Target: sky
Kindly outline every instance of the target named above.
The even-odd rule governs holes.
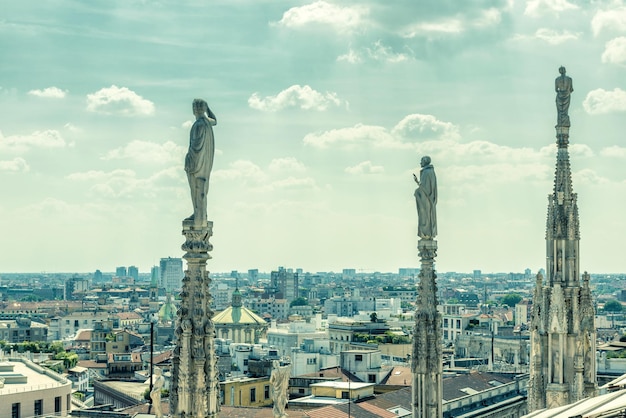
[[[163,257],[182,257],[181,221],[193,211],[183,164],[193,118],[192,99],[204,98],[218,119],[214,132],[217,147],[208,196],[208,218],[214,222],[209,271],[216,272],[301,268],[309,272],[343,270],[395,272],[401,267],[419,267],[413,178],[423,154],[431,156],[438,182],[438,251],[435,268],[440,271],[515,272],[545,268],[545,223],[556,158],[554,81],[562,64],[572,78],[570,149],[574,190],[578,195],[581,228],[580,267],[592,273],[626,272],[621,242],[626,234],[626,147],[623,136],[626,112],[626,5],[623,1],[531,0],[448,0],[276,1],[272,0],[184,1],[89,1],[19,2],[0,1],[0,272],[90,272],[134,265],[145,273]]]

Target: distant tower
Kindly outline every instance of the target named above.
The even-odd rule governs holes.
[[[437,299],[436,276],[434,268],[434,261],[437,249],[437,241],[433,239],[437,233],[436,208],[437,198],[437,190],[435,174],[429,157],[423,157],[421,162],[422,168],[419,181],[414,174],[415,180],[419,187],[415,190],[415,194],[418,216],[418,253],[421,261],[420,278],[413,336],[413,346],[411,363],[412,375],[412,418],[439,418],[443,417],[442,401],[443,397],[442,374],[442,316],[437,309],[438,303]]]
[[[540,272],[537,276],[533,302],[531,325],[531,350],[529,392],[529,411],[546,408],[553,408],[571,403],[595,395],[597,390],[596,369],[596,333],[594,319],[594,309],[589,286],[589,275],[585,272],[580,280],[579,242],[580,238],[577,196],[573,191],[568,150],[570,121],[567,112],[569,105],[569,94],[573,91],[571,79],[565,75],[565,68],[561,67],[561,76],[556,80],[558,118],[556,128],[557,158],[553,193],[549,195],[546,235],[546,254],[547,264],[545,281]]]
[[[133,265],[128,267],[128,273],[127,271],[128,277],[132,277],[134,279],[134,283],[137,283],[139,276],[139,272],[137,267]]]
[[[161,283],[160,287],[169,292],[180,290],[182,285],[183,271],[183,264],[181,258],[175,258],[169,257],[167,258],[161,258],[160,263],[160,267]]]
[[[116,277],[120,277],[120,278],[128,276],[127,275],[127,268],[124,266],[118,266],[120,267],[116,267]]]

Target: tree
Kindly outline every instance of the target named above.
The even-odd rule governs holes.
[[[306,298],[302,297],[299,297],[295,299],[290,303],[290,307],[297,306],[304,306],[308,305],[308,301]]]
[[[622,304],[618,301],[614,299],[607,301],[604,306],[604,311],[607,312],[611,312],[613,313],[620,312],[624,309],[623,308]]]
[[[378,321],[377,314],[376,312],[372,312],[370,315],[370,321],[375,323],[376,322]]]
[[[502,305],[506,305],[510,307],[513,307],[522,300],[522,296],[518,294],[514,293],[510,293],[501,298],[501,303]]]

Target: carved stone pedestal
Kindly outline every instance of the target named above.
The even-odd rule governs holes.
[[[186,252],[183,257],[187,263],[181,294],[181,306],[178,311],[175,334],[177,339],[174,354],[172,372],[172,383],[170,393],[170,416],[177,418],[214,418],[218,416],[219,408],[219,385],[217,373],[217,360],[214,348],[215,329],[212,319],[214,313],[210,308],[211,296],[209,290],[211,280],[206,269],[206,261],[212,257],[207,253],[213,249],[209,241],[212,234],[212,221],[196,225],[193,220],[184,220],[182,232],[186,239],[181,248]]]
[[[413,380],[412,385],[413,399],[412,406],[414,418],[442,418],[442,343],[441,314],[437,311],[436,282],[436,276],[433,266],[437,248],[437,241],[430,239],[420,239],[418,243],[418,251],[421,261],[420,280],[415,321],[412,360],[412,368]]]

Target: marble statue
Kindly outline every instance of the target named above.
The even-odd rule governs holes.
[[[557,126],[568,127],[570,126],[570,121],[568,113],[570,102],[570,98],[573,88],[572,79],[568,76],[566,76],[566,69],[562,65],[559,69],[560,76],[555,79],[556,102],[557,112]]]
[[[161,369],[155,366],[153,376],[150,378],[153,379],[153,384],[150,396],[152,403],[153,412],[156,418],[163,418],[163,414],[161,404],[161,390],[164,384],[164,378],[162,375]]]
[[[418,236],[423,239],[433,239],[437,234],[437,220],[436,215],[437,193],[437,185],[435,172],[429,156],[424,156],[421,160],[421,168],[419,181],[415,174],[413,173],[414,181],[419,185],[414,194],[416,202],[418,217]]]
[[[279,361],[275,360],[272,362],[273,366],[270,378],[270,382],[272,389],[273,411],[274,418],[283,418],[288,416],[285,412],[285,408],[288,401],[288,389],[291,365],[280,366]]]
[[[193,214],[186,220],[193,220],[195,224],[199,225],[205,223],[207,218],[207,196],[209,185],[209,180],[214,158],[215,146],[212,126],[216,125],[216,117],[210,109],[205,101],[201,99],[194,99],[192,106],[193,112],[196,117],[196,121],[191,128],[190,133],[190,138],[189,149],[185,159],[185,169],[188,178],[193,206]]]

